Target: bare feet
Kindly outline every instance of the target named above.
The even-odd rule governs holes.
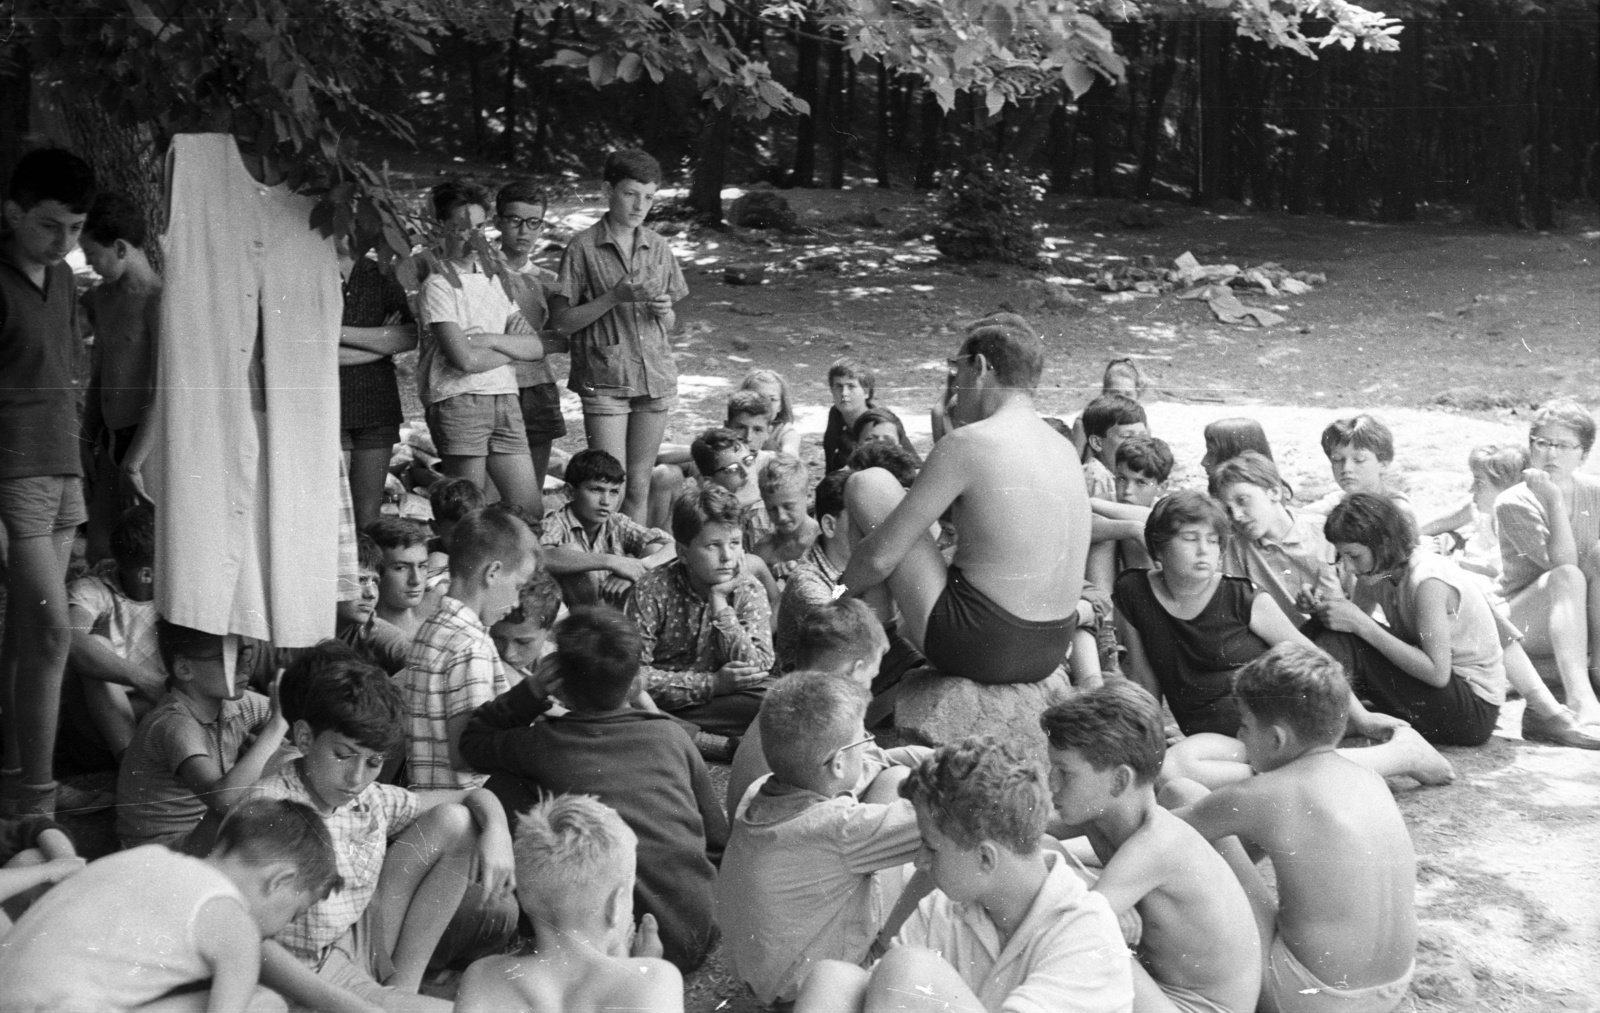
[[[1390,740],[1391,744],[1402,751],[1403,772],[1426,786],[1436,786],[1448,784],[1454,780],[1455,772],[1449,761],[1444,757],[1412,727],[1402,726],[1395,729]]]

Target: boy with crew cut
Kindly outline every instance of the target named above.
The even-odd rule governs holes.
[[[409,643],[426,617],[420,614],[426,592],[429,531],[421,522],[405,518],[385,516],[369,525],[364,532],[380,549],[376,612],[377,618],[399,629]]]
[[[262,799],[239,804],[221,825],[215,845],[204,858],[186,856],[155,844],[118,852],[94,862],[44,894],[0,942],[0,1010],[10,1013],[39,1010],[90,1010],[117,1013],[156,1008],[173,1013],[241,1013],[283,1009],[283,1000],[257,984],[265,941],[342,885],[329,829],[309,806],[290,800]]]
[[[620,511],[627,475],[620,461],[602,449],[587,449],[574,454],[563,473],[569,494],[569,503],[546,516],[540,539],[545,555],[545,565],[558,580],[569,607],[602,602],[619,606],[638,581],[650,570],[670,560],[674,550],[672,536],[664,530],[645,527]]]
[[[666,239],[644,226],[663,176],[658,161],[642,150],[627,149],[610,152],[604,165],[602,191],[608,206],[602,219],[571,239],[562,258],[559,273],[560,292],[550,297],[552,325],[571,336],[571,370],[567,386],[582,398],[587,443],[624,462],[628,479],[622,513],[643,522],[653,470],[669,412],[676,399],[677,371],[667,340],[675,325],[673,305],[689,294],[683,275]]]
[[[1104,867],[1091,889],[1105,896],[1119,919],[1137,911],[1141,928],[1133,965],[1136,1010],[1157,1013],[1253,1013],[1260,988],[1261,945],[1249,899],[1222,857],[1193,829],[1159,805],[1155,786],[1166,748],[1160,704],[1143,688],[1123,678],[1077,693],[1046,710],[1040,720],[1047,737],[1052,799],[1063,839],[1085,834]]]
[[[547,346],[538,334],[508,334],[507,322],[522,311],[481,258],[482,231],[489,213],[487,193],[477,185],[453,178],[435,186],[428,196],[443,233],[442,257],[449,270],[432,273],[421,285],[417,313],[420,330],[419,385],[428,426],[447,476],[467,479],[480,486],[492,479],[502,498],[538,512],[543,508],[521,415],[514,362],[543,360]]]
[[[1358,491],[1388,497],[1415,523],[1414,509],[1406,493],[1393,485],[1390,469],[1395,455],[1393,434],[1389,427],[1373,415],[1364,413],[1350,418],[1335,420],[1324,429],[1320,441],[1339,489],[1306,506],[1306,512],[1325,516],[1346,496]]]
[[[485,789],[420,794],[374,780],[404,737],[405,702],[389,677],[345,648],[324,643],[292,664],[281,679],[280,693],[299,756],[251,788],[247,798],[285,798],[311,806],[325,822],[334,844],[342,886],[298,916],[263,946],[261,981],[300,1008],[327,1010],[448,1011],[449,1003],[415,994],[430,962],[458,965],[502,948],[515,932],[516,913],[510,833],[499,801]]]
[[[1288,504],[1289,492],[1273,460],[1257,452],[1247,451],[1218,465],[1211,476],[1237,535],[1226,544],[1223,562],[1226,573],[1247,577],[1269,593],[1283,611],[1299,627],[1311,620],[1316,604],[1344,597],[1336,565],[1336,551],[1323,532],[1322,517],[1293,510]]]
[[[412,643],[406,667],[398,676],[409,716],[407,743],[407,773],[414,789],[453,789],[481,788],[488,778],[472,771],[459,754],[459,737],[473,711],[511,688],[489,630],[518,604],[520,591],[539,563],[533,531],[508,511],[492,508],[475,511],[462,519],[452,533],[450,560],[451,585],[438,610],[422,625]]]
[[[804,461],[784,452],[771,456],[759,470],[757,484],[770,525],[770,529],[755,542],[754,551],[777,579],[785,579],[814,544],[819,534],[818,524],[807,515],[806,506],[810,474]]]
[[[639,837],[640,876],[633,888],[638,909],[655,917],[667,959],[687,973],[701,965],[717,938],[713,906],[714,864],[721,860],[728,835],[727,820],[714,793],[706,766],[683,727],[663,712],[637,707],[640,640],[637,628],[625,615],[605,605],[576,608],[554,631],[556,649],[529,678],[474,713],[462,735],[462,754],[477,769],[491,774],[488,785],[509,812],[517,813],[547,794],[589,793],[616,810]],[[549,715],[552,694],[558,692],[568,712]]]
[[[1383,778],[1335,752],[1346,724],[1348,685],[1338,662],[1315,648],[1285,642],[1239,670],[1233,683],[1242,719],[1239,734],[1256,775],[1208,793],[1194,782],[1174,781],[1166,790],[1168,803],[1189,803],[1175,812],[1212,842],[1229,842],[1221,847],[1244,887],[1255,912],[1266,960],[1259,1008],[1280,1013],[1390,1013],[1404,999],[1413,973],[1416,943],[1415,856],[1406,825]],[[1274,865],[1277,900],[1243,849],[1262,850]]]
[[[548,325],[548,296],[560,291],[557,273],[535,263],[532,258],[544,226],[548,202],[542,189],[529,180],[514,180],[503,185],[495,196],[495,223],[499,230],[499,246],[509,272],[503,282],[522,291],[512,298],[522,309],[507,321],[509,333],[535,333]],[[552,443],[567,434],[556,378],[547,359],[514,362],[519,402],[537,482],[542,487],[548,468]],[[529,306],[540,319],[528,319]]]
[[[515,846],[519,902],[535,929],[535,949],[525,957],[493,956],[475,963],[463,977],[455,1008],[460,1013],[572,1013],[594,1010],[647,1010],[656,1013],[682,1013],[684,984],[677,969],[660,959],[661,945],[654,932],[654,919],[646,912],[636,932],[632,917],[637,837],[617,813],[597,800],[581,795],[565,795],[540,802],[521,817]]]
[[[122,505],[143,494],[142,463],[150,454],[152,437],[138,440],[141,426],[154,400],[155,360],[162,280],[145,253],[147,227],[141,211],[121,193],[101,192],[91,206],[80,241],[85,257],[102,282],[83,296],[82,307],[94,341],[91,358],[90,386],[84,409],[84,434],[96,450],[93,494],[90,501],[89,559],[103,558],[107,554],[109,533]]]
[[[8,539],[6,575],[7,612],[0,652],[0,815],[53,814],[57,791],[52,768],[62,682],[70,644],[66,575],[76,528],[86,520],[74,372],[79,346],[78,300],[72,270],[64,261],[77,243],[95,193],[94,175],[86,162],[63,149],[45,149],[27,153],[15,165],[3,206],[4,228],[0,235],[0,348],[0,427],[8,450],[0,461],[0,519]]]
[[[759,718],[763,752],[772,773],[759,779],[739,805],[717,885],[719,920],[723,926],[731,968],[765,1004],[792,999],[817,961],[861,962],[904,887],[920,843],[913,807],[896,793],[909,768],[891,766],[860,790],[866,768],[864,749],[874,742],[862,727],[868,695],[859,683],[827,673],[799,671],[778,681],[768,693]]]
[[[686,492],[674,502],[671,520],[677,558],[645,574],[628,604],[628,615],[638,623],[642,634],[641,671],[646,690],[659,707],[698,727],[697,744],[710,759],[727,760],[734,750],[727,738],[742,736],[759,708],[772,665],[771,622],[768,598],[757,579],[746,574],[737,499],[723,487],[709,483]]]
[[[938,889],[923,900],[898,933],[896,943],[870,971],[832,961],[816,967],[796,1002],[795,1013],[818,1013],[887,1008],[900,996],[913,996],[928,1007],[978,1011],[1047,1010],[1057,1013],[1129,1013],[1134,999],[1131,965],[1116,918],[1104,896],[1089,891],[1062,854],[1041,845],[1050,807],[1043,774],[1013,746],[988,737],[976,737],[942,747],[909,774],[899,790],[913,803],[922,842],[916,865],[929,873]]]

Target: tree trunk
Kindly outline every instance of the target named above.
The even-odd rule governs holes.
[[[1322,143],[1326,89],[1327,62],[1334,54],[1327,49],[1318,61],[1299,60],[1294,64],[1293,103],[1290,120],[1294,135],[1291,163],[1283,195],[1285,208],[1292,214],[1302,215],[1310,212],[1312,204],[1312,189],[1317,173],[1317,162]]]
[[[486,124],[483,74],[477,45],[468,40],[464,46],[468,65],[473,136],[473,152],[482,154],[486,149]]]
[[[30,111],[33,95],[28,48],[18,42],[0,48],[0,66],[9,70],[0,73],[0,186],[6,185],[17,162],[28,151],[25,139],[30,129]]]
[[[1052,116],[1048,151],[1050,164],[1050,191],[1057,194],[1069,192],[1075,170],[1077,137],[1077,115],[1069,115],[1065,103],[1057,106]]]
[[[931,90],[924,90],[921,115],[921,142],[919,146],[917,166],[914,181],[914,188],[920,190],[932,190],[937,184],[936,177],[942,161],[942,123],[944,116],[939,106],[937,99]]]
[[[1162,34],[1161,59],[1152,72],[1148,88],[1144,117],[1139,169],[1135,189],[1135,197],[1142,199],[1149,197],[1157,164],[1166,99],[1176,74],[1178,46],[1184,29],[1176,24],[1159,27]]]
[[[56,104],[61,113],[74,149],[89,163],[100,188],[123,193],[139,209],[147,227],[146,254],[159,272],[164,261],[158,239],[165,230],[165,210],[164,161],[168,139],[157,135],[148,124],[129,125],[111,116],[102,102],[61,101]]]
[[[1031,162],[1039,148],[1048,139],[1056,111],[1062,104],[1062,88],[1058,86],[1052,90],[1029,101],[1023,110],[1019,110],[1019,122],[1010,135],[1001,152],[1023,167]]]
[[[1420,18],[1408,22],[1401,36],[1394,77],[1390,90],[1390,107],[1387,114],[1385,163],[1379,219],[1391,222],[1414,221],[1417,215],[1416,200],[1418,127],[1424,100],[1423,82],[1426,46],[1425,24]]]
[[[877,92],[875,170],[878,188],[888,189],[892,186],[890,174],[889,158],[890,136],[890,91],[888,69],[880,59],[876,66]]]
[[[1209,17],[1198,22],[1199,42],[1198,60],[1200,80],[1199,112],[1200,150],[1197,198],[1201,204],[1226,196],[1233,180],[1232,118],[1229,108],[1228,42],[1233,29],[1230,21],[1215,17]]]
[[[1094,197],[1103,197],[1111,195],[1112,188],[1111,106],[1114,88],[1106,79],[1097,78],[1089,91],[1079,98],[1078,118],[1084,131],[1090,134],[1092,141],[1092,187]]]
[[[842,189],[844,184],[845,150],[850,117],[845,93],[843,45],[836,39],[827,44],[827,105],[826,128],[828,132],[830,155],[829,188]]]
[[[515,166],[517,159],[517,141],[520,117],[518,87],[521,59],[521,42],[524,19],[524,11],[520,8],[515,11],[507,43],[505,81],[503,146],[503,157],[508,166]]]
[[[726,178],[727,156],[733,128],[733,113],[730,106],[711,113],[706,119],[700,135],[692,183],[687,199],[688,206],[700,220],[713,224],[719,224],[723,221],[721,192]]]
[[[1552,129],[1554,106],[1556,100],[1554,76],[1556,50],[1554,21],[1547,11],[1539,26],[1539,49],[1534,82],[1535,109],[1533,143],[1531,147],[1532,163],[1529,174],[1529,217],[1534,228],[1542,230],[1552,229],[1557,226],[1554,201],[1554,165],[1556,154]]]
[[[817,63],[820,53],[817,35],[822,26],[809,14],[801,23],[796,42],[797,64],[796,95],[808,103],[809,112],[798,117],[796,125],[796,147],[790,182],[793,186],[808,187],[814,185],[816,166],[816,128],[820,105]]]
[[[1230,64],[1230,73],[1234,77],[1238,125],[1235,136],[1238,140],[1241,158],[1237,159],[1235,182],[1230,188],[1230,196],[1240,200],[1244,192],[1243,183],[1248,180],[1251,205],[1260,209],[1273,208],[1276,203],[1271,172],[1271,144],[1266,127],[1266,107],[1269,101],[1274,56],[1263,43],[1240,38],[1235,44],[1236,59]]]

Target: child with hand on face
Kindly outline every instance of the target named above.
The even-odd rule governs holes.
[[[809,490],[809,470],[803,461],[787,454],[777,454],[762,467],[758,476],[758,486],[771,526],[770,531],[756,539],[754,551],[767,565],[774,577],[780,580],[786,579],[819,537],[820,530],[817,522],[807,515],[806,500]]]
[[[544,654],[547,636],[554,623],[562,605],[560,589],[551,574],[541,569],[535,572],[520,590],[517,606],[491,627],[490,634],[501,660],[507,671],[508,681],[514,684],[531,677]]]

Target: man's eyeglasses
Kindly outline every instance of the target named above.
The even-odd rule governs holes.
[[[1576,442],[1551,440],[1539,437],[1529,437],[1529,443],[1532,448],[1551,452],[1576,450],[1582,445]]]
[[[744,457],[714,470],[711,475],[719,475],[731,472],[735,470],[746,471],[754,464],[757,458],[757,453],[751,452]]]
[[[865,733],[863,738],[843,745],[830,752],[822,763],[824,769],[828,768],[840,754],[848,750],[876,742],[874,736],[870,733]]]
[[[542,229],[544,222],[543,218],[525,217],[510,215],[499,215],[498,219],[505,230],[535,230]]]

